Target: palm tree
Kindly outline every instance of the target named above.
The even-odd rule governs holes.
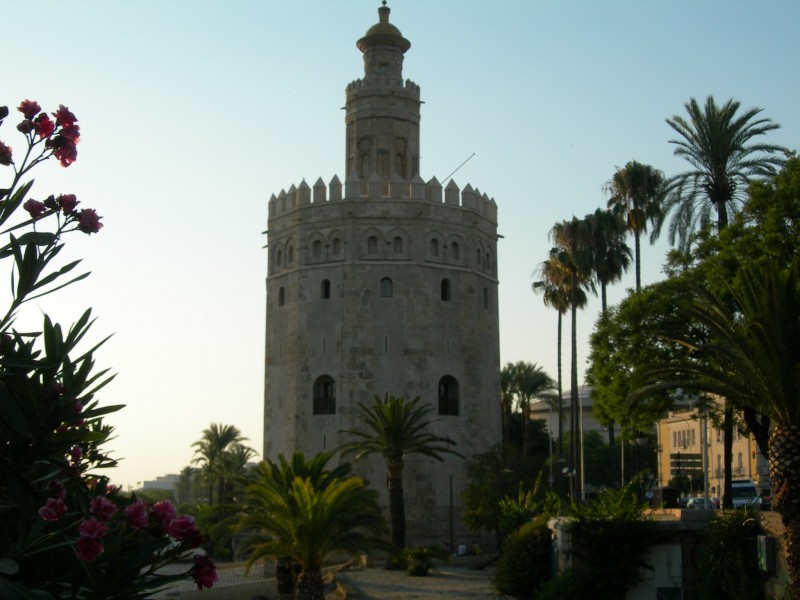
[[[666,119],[667,124],[675,130],[680,137],[669,142],[676,145],[673,154],[687,160],[691,166],[689,170],[672,177],[667,181],[667,193],[662,217],[657,225],[657,230],[668,213],[675,210],[669,228],[669,242],[674,245],[677,236],[681,250],[688,250],[692,231],[709,225],[714,214],[718,232],[728,224],[730,214],[737,211],[749,183],[753,179],[775,174],[785,161],[784,156],[788,156],[788,150],[780,146],[762,143],[750,143],[752,139],[780,127],[767,118],[757,118],[763,109],[752,108],[739,115],[740,102],[731,99],[719,107],[710,95],[702,109],[694,97],[685,106],[689,119],[677,115]]]
[[[380,454],[386,461],[391,523],[391,541],[399,548],[405,548],[405,514],[403,485],[404,457],[413,454],[420,454],[443,462],[442,454],[451,454],[465,458],[450,447],[456,443],[449,439],[432,434],[428,430],[431,423],[428,416],[434,410],[430,404],[420,404],[420,396],[411,400],[387,394],[385,400],[376,395],[371,406],[359,402],[361,429],[343,431],[357,439],[343,445],[340,449],[343,453],[354,454],[354,461],[371,454]]]
[[[720,395],[742,407],[749,407],[768,417],[776,425],[769,440],[769,462],[773,496],[773,509],[780,512],[785,528],[785,545],[791,585],[796,595],[800,598],[800,378],[797,373],[800,362],[800,263],[796,262],[789,269],[779,270],[775,265],[744,268],[738,275],[739,287],[730,286],[733,302],[700,290],[692,303],[681,307],[683,314],[706,328],[710,334],[709,343],[699,343],[686,337],[677,340],[688,348],[690,358],[682,362],[658,366],[649,370],[648,377],[656,388],[679,388]]]
[[[624,240],[626,227],[624,222],[619,215],[609,210],[598,209],[586,217],[590,230],[592,250],[592,268],[595,277],[601,288],[601,301],[602,311],[605,312],[607,305],[607,285],[619,280],[630,265],[631,252]]]
[[[234,502],[236,494],[241,491],[242,485],[246,475],[248,462],[257,455],[255,450],[240,443],[235,443],[222,453],[220,464],[220,472],[222,483],[222,493],[219,500],[223,503],[230,502]]]
[[[579,429],[578,416],[577,344],[577,333],[576,329],[578,300],[577,291],[580,287],[587,287],[594,292],[594,285],[591,279],[593,260],[591,240],[591,231],[587,220],[580,220],[574,217],[555,225],[551,231],[550,236],[555,245],[551,252],[551,257],[567,267],[570,273],[570,299],[572,334],[571,339],[571,438],[569,458],[570,470],[576,480],[576,496],[580,496],[580,478],[578,457],[580,453],[580,437],[577,433]]]
[[[514,395],[512,373],[505,369],[501,369],[500,375],[501,403],[502,427],[503,443],[508,443],[510,440],[510,431],[511,417]]]
[[[730,99],[721,107],[709,96],[703,109],[693,97],[685,106],[689,120],[677,115],[665,121],[681,136],[669,142],[676,145],[674,154],[687,160],[692,168],[669,179],[663,217],[675,209],[669,228],[669,241],[673,245],[677,234],[681,250],[688,251],[692,232],[698,227],[706,229],[715,213],[718,233],[728,225],[729,213],[737,210],[748,185],[753,178],[774,175],[786,160],[777,154],[789,155],[788,149],[768,144],[750,143],[752,139],[780,127],[766,118],[757,118],[762,109],[754,108],[737,115],[741,103]],[[732,472],[733,410],[726,398],[724,414],[724,465],[725,479],[723,502],[725,508],[732,508]]]
[[[562,353],[562,326],[563,316],[570,307],[570,302],[573,296],[571,285],[571,274],[568,268],[552,256],[540,264],[535,275],[542,278],[533,282],[532,288],[535,293],[542,292],[544,304],[556,309],[558,315],[557,338],[557,366],[558,424],[557,463],[561,460],[563,453],[563,412]],[[574,292],[578,308],[584,307],[588,301],[584,289],[580,287]]]
[[[531,402],[538,398],[542,398],[549,392],[554,391],[555,383],[540,366],[523,361],[515,363],[509,363],[501,370],[507,373],[511,381],[511,388],[516,396],[522,417],[522,432],[523,436],[522,451],[522,458],[526,459],[528,455],[530,414]]]
[[[647,231],[648,223],[658,223],[662,218],[662,209],[664,185],[664,174],[650,165],[631,160],[622,168],[618,168],[612,178],[606,185],[606,189],[611,195],[607,207],[624,218],[628,230],[632,231],[634,238],[634,253],[636,276],[636,290],[641,290],[641,257],[640,236]]]
[[[322,453],[307,461],[302,453],[298,451],[289,462],[281,454],[278,464],[263,462],[257,467],[257,478],[246,488],[246,502],[239,528],[252,532],[243,543],[244,549],[250,552],[245,568],[247,573],[254,562],[268,556],[278,557],[278,581],[281,598],[294,597],[305,600],[321,600],[325,598],[321,571],[324,561],[333,554],[344,552],[355,554],[368,551],[386,528],[377,502],[377,492],[367,488],[363,480],[352,475],[350,464],[343,464],[330,470],[326,467],[333,453]],[[286,589],[295,587],[292,573],[292,563],[299,565],[294,594]],[[289,583],[280,570],[288,566]]]
[[[191,445],[195,448],[195,457],[192,462],[200,464],[206,476],[208,484],[208,504],[213,504],[213,490],[216,482],[218,489],[218,501],[222,501],[224,490],[224,477],[221,472],[224,453],[232,446],[246,440],[237,427],[218,423],[211,423],[209,427],[202,432],[202,437]]]

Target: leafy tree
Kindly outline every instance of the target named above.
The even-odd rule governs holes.
[[[608,201],[608,207],[624,218],[628,229],[634,235],[634,252],[636,275],[636,290],[641,289],[641,234],[646,232],[648,224],[657,222],[661,219],[664,185],[664,174],[650,165],[631,160],[622,168],[618,168],[611,180],[606,185],[606,189],[612,195]]]
[[[721,396],[740,406],[748,406],[769,417],[774,424],[774,431],[769,441],[770,474],[773,490],[773,509],[780,513],[786,529],[785,544],[791,584],[796,594],[800,594],[800,380],[797,375],[797,366],[800,362],[800,263],[796,262],[788,269],[782,269],[777,265],[743,268],[738,275],[738,286],[731,285],[732,304],[705,290],[696,288],[693,301],[679,307],[683,316],[702,325],[711,333],[710,341],[703,343],[680,337],[676,338],[690,351],[685,360],[654,366],[648,373],[656,388],[683,388]]]
[[[418,454],[442,461],[444,453],[464,457],[450,447],[456,443],[448,438],[434,435],[428,431],[431,423],[429,416],[434,408],[429,404],[420,404],[420,396],[411,400],[387,394],[385,400],[376,395],[372,404],[359,403],[361,429],[343,431],[356,439],[343,445],[340,449],[344,454],[354,454],[354,461],[370,454],[380,454],[386,461],[391,523],[391,541],[399,548],[405,548],[405,505],[403,489],[403,479],[406,455]]]
[[[587,220],[580,220],[574,217],[555,225],[549,235],[555,245],[551,251],[551,258],[566,266],[570,274],[569,282],[571,318],[571,396],[570,400],[571,412],[571,431],[578,431],[578,387],[577,354],[577,325],[578,291],[579,287],[594,290],[592,279],[593,257],[593,248],[591,242],[591,231]],[[575,475],[575,481],[580,482],[580,466],[577,458],[580,454],[579,436],[573,436],[573,441],[570,447],[569,458],[570,469]],[[576,496],[580,496],[580,489],[576,489]]]
[[[464,523],[472,531],[486,530],[495,532],[499,536],[498,522],[500,501],[506,497],[513,497],[517,492],[520,485],[527,490],[533,487],[538,475],[543,472],[546,466],[545,458],[548,454],[550,439],[543,420],[532,421],[530,445],[532,455],[526,460],[522,459],[519,444],[496,445],[484,453],[473,456],[468,463],[468,479],[462,497],[465,509]]]
[[[736,211],[749,182],[753,179],[773,175],[784,162],[782,155],[789,155],[788,150],[779,146],[761,143],[750,143],[753,139],[780,127],[766,118],[757,118],[762,109],[754,108],[737,115],[741,103],[731,99],[720,107],[710,95],[702,109],[693,97],[685,106],[690,120],[677,115],[666,121],[681,137],[669,141],[676,146],[674,154],[687,160],[692,168],[669,179],[664,215],[674,210],[669,230],[669,241],[673,244],[677,233],[681,249],[687,249],[693,233],[697,228],[706,229],[711,221],[712,213],[716,218],[717,233],[721,232],[728,224],[730,215]],[[733,408],[726,399],[724,418],[724,459],[725,487],[723,495],[723,507],[732,508],[732,472]]]
[[[326,468],[332,453],[323,453],[307,461],[301,453],[295,453],[290,462],[280,455],[278,464],[262,462],[258,467],[256,480],[248,486],[241,527],[253,533],[242,543],[250,553],[245,567],[248,571],[254,562],[266,556],[289,557],[300,566],[296,584],[296,597],[309,600],[325,600],[321,571],[324,561],[335,553],[344,552],[355,554],[369,550],[386,528],[377,502],[377,492],[366,487],[363,480],[351,474],[351,465],[344,464],[332,469]]]
[[[552,256],[540,264],[534,276],[542,278],[532,283],[532,288],[535,293],[542,293],[544,304],[556,309],[558,315],[557,338],[557,399],[558,407],[557,460],[559,463],[563,455],[563,395],[562,372],[562,324],[563,316],[567,311],[573,298],[573,291],[571,287],[571,274],[568,268]],[[579,309],[587,304],[587,297],[583,288],[574,289],[574,298]]]

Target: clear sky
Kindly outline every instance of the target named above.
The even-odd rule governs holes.
[[[364,73],[356,42],[377,19],[378,0],[298,1],[206,0],[37,1],[0,3],[2,66],[0,70],[0,103],[13,108],[29,97],[51,111],[63,102],[79,117],[82,135],[77,163],[65,170],[51,163],[39,169],[32,197],[40,199],[52,193],[76,193],[83,207],[96,207],[106,226],[97,236],[70,239],[70,255],[82,255],[92,277],[27,310],[23,322],[39,322],[43,310],[67,325],[90,305],[96,313],[95,338],[115,334],[97,356],[98,367],[111,367],[119,376],[101,395],[102,403],[128,405],[111,419],[118,435],[108,446],[121,462],[111,478],[126,486],[179,470],[193,459],[192,443],[212,421],[236,425],[260,451],[262,426],[267,200],[293,184],[344,177],[344,88]],[[411,42],[403,74],[422,87],[421,176],[442,179],[473,153],[477,153],[453,178],[463,188],[468,182],[495,199],[499,208],[499,270],[502,362],[528,360],[556,375],[556,313],[531,292],[531,274],[549,251],[548,232],[556,222],[605,207],[604,182],[630,159],[651,164],[671,175],[685,168],[673,155],[666,118],[682,113],[689,98],[737,99],[783,126],[767,140],[797,150],[800,146],[800,79],[794,73],[800,54],[800,4],[795,0],[550,1],[530,0],[391,0],[391,20]],[[660,280],[666,242],[643,246],[643,284]],[[579,315],[579,366],[585,366],[588,336],[600,308],[595,299]],[[0,139],[14,147],[21,143],[12,117],[0,131]],[[613,303],[633,284],[633,271],[609,291]]]

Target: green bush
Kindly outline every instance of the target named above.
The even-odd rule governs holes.
[[[758,508],[745,508],[737,510],[718,511],[707,527],[699,568],[700,577],[697,588],[696,600],[760,600],[764,598],[763,587],[757,565],[757,543],[756,536],[761,533],[760,514]]]
[[[547,517],[543,516],[524,525],[506,539],[501,556],[498,561],[494,582],[495,587],[501,594],[524,600],[533,598],[534,594],[551,575],[551,533],[547,525]]]
[[[567,570],[560,573],[551,579],[543,583],[542,587],[533,596],[534,600],[581,600],[594,597],[593,588],[589,579],[571,570]]]

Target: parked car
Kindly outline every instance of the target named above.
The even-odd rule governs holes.
[[[705,498],[701,497],[694,497],[689,499],[688,499],[686,508],[691,509],[714,509],[715,507],[712,499],[710,499],[706,502]]]

